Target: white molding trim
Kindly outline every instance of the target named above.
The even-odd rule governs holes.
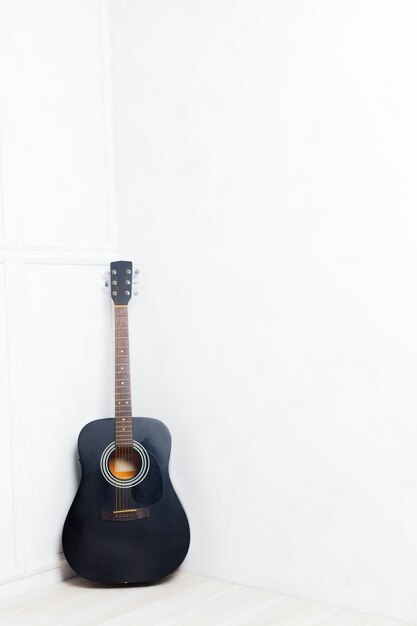
[[[67,564],[65,557],[62,551],[56,554],[56,558],[51,559],[47,559],[43,561],[40,561],[38,565],[34,566],[32,570],[31,569],[31,574],[38,574],[53,570],[62,567],[63,564]]]
[[[2,585],[6,585],[11,582],[18,580],[25,576],[25,573],[24,568],[20,568],[16,567],[12,569],[5,575],[0,577],[0,590],[2,586]]]
[[[21,251],[35,251],[65,252],[80,253],[87,252],[110,253],[114,252],[118,248],[114,245],[100,247],[88,246],[63,246],[43,245],[17,244],[5,241],[0,244],[2,248],[11,249]]]
[[[13,502],[13,522],[15,561],[10,575],[6,575],[6,579],[20,575],[24,572],[24,538],[23,493],[23,477],[21,471],[22,437],[20,404],[19,399],[19,379],[17,353],[10,347],[16,344],[17,331],[16,320],[17,305],[16,300],[17,287],[15,277],[9,275],[15,270],[15,265],[8,260],[0,260],[4,275],[4,301],[6,320],[6,346],[8,369],[8,385],[9,389],[8,400],[10,435]]]
[[[35,504],[32,499],[31,506],[26,509],[26,520],[27,524],[26,531],[28,550],[27,549],[26,560],[27,572],[34,575],[48,571],[58,567],[65,561],[62,551],[57,553],[52,560],[41,561],[36,561],[34,548],[36,539],[34,532],[34,508]],[[65,258],[49,257],[44,255],[35,257],[21,257],[22,279],[22,285],[26,285],[27,276],[25,270],[27,266],[39,265],[48,266],[72,266],[77,267],[84,266],[109,267],[110,261],[107,259],[69,257]],[[25,314],[25,319],[22,327],[24,334],[24,342],[25,348],[23,372],[21,375],[26,382],[25,388],[29,390],[29,362],[30,364],[28,320]],[[32,466],[32,432],[29,427],[27,439],[27,458],[30,460],[28,465]],[[29,426],[33,423],[33,419],[30,405],[25,407],[25,413],[28,417]],[[27,307],[23,306],[22,308],[26,313]],[[27,290],[23,288],[23,291],[26,295]],[[109,295],[109,307],[111,301]]]
[[[76,575],[64,559],[55,562],[47,568],[41,571],[34,573],[32,572],[28,575],[6,581],[0,585],[0,600],[2,600],[53,584],[72,577]]]
[[[105,207],[106,231],[107,241],[92,241],[85,244],[70,243],[63,246],[54,246],[45,241],[32,242],[18,237],[17,224],[22,221],[21,210],[15,203],[15,189],[18,184],[17,171],[18,156],[23,147],[19,131],[19,109],[16,105],[18,98],[18,90],[16,84],[16,68],[11,69],[13,56],[11,31],[15,20],[14,15],[16,9],[14,0],[1,0],[0,5],[0,243],[2,247],[24,250],[78,251],[83,252],[116,252],[118,245],[118,235],[116,201],[116,190],[114,160],[114,138],[110,30],[108,16],[108,6],[106,0],[97,0],[97,22],[99,41],[99,47],[101,91],[101,101],[100,105],[103,124]]]
[[[23,480],[23,476],[29,476],[32,458],[31,438],[27,427],[30,422],[30,407],[25,406],[24,394],[20,390],[28,389],[29,373],[29,355],[27,313],[24,303],[26,274],[25,267],[36,265],[52,266],[57,265],[78,267],[83,266],[93,266],[107,268],[110,262],[109,255],[104,258],[91,258],[75,254],[71,249],[72,257],[49,256],[40,250],[38,255],[28,256],[16,251],[3,251],[0,257],[0,266],[5,270],[5,299],[8,345],[13,345],[15,349],[8,348],[10,390],[9,394],[12,447],[12,458],[14,489],[14,539],[16,543],[16,566],[0,579],[0,586],[6,588],[11,592],[0,591],[0,598],[32,587],[31,583],[27,584],[28,578],[60,568],[65,561],[61,552],[51,561],[35,562],[33,549],[35,540],[33,525],[33,512],[31,506],[24,506],[23,497],[25,493],[30,493],[31,489]],[[42,580],[46,584],[62,578],[40,578],[35,586]],[[27,582],[22,586],[13,583],[20,580]],[[74,573],[69,569],[65,577]]]
[[[80,265],[93,266],[109,266],[111,261],[118,255],[114,254],[111,258],[108,257],[100,259],[95,258],[77,257],[48,257],[44,255],[35,257],[23,257],[23,261],[25,265],[34,265],[38,264],[51,265],[72,265],[76,266]]]

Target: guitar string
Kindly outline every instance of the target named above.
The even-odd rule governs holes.
[[[125,376],[127,376],[128,387],[127,392],[127,402],[130,403],[126,405],[130,410],[128,411],[129,431],[129,445],[127,449],[128,464],[127,466],[130,471],[132,467],[132,457],[133,435],[133,426],[131,417],[129,418],[131,414],[131,390],[130,386],[131,382],[130,375],[129,332],[128,323],[128,312],[125,308],[125,314],[126,322],[125,326],[126,348],[126,356],[124,362],[124,366]],[[131,497],[131,486],[126,490],[127,494],[127,501],[126,508],[133,508]]]
[[[124,419],[125,411],[125,393],[122,393],[121,388],[123,382],[121,379],[125,377],[125,374],[121,375],[121,368],[125,372],[126,354],[126,336],[123,332],[125,328],[123,321],[125,318],[126,309],[122,309],[124,310],[119,312],[119,335],[120,339],[119,343],[121,352],[122,354],[122,345],[123,347],[123,358],[120,359],[120,367],[118,379],[117,378],[119,396],[122,408],[119,415],[119,432],[122,445],[122,464],[121,464],[123,473],[127,472],[127,462],[128,464],[126,447],[125,417]],[[123,495],[122,509],[128,508],[126,502],[126,488],[122,487],[122,497]],[[123,480],[123,475],[120,479]]]
[[[128,398],[127,402],[129,427],[130,431],[129,453],[130,461],[130,466],[132,473],[132,478],[135,474],[135,469],[133,455],[134,455],[133,446],[133,422],[131,406],[131,385],[130,362],[129,330],[128,315],[128,311],[126,308],[126,345],[127,343],[125,370],[127,375],[128,385]],[[128,508],[135,508],[132,496],[132,487],[128,487]]]
[[[116,417],[117,411],[116,386],[116,382],[115,385],[115,434],[114,432],[115,438],[114,463],[114,471],[117,476],[117,424]],[[115,366],[115,373],[116,371],[116,367],[117,345],[117,315],[115,307],[114,310],[114,344]],[[118,500],[118,489],[116,483],[115,488],[115,510],[117,510]],[[116,379],[116,373],[114,378]]]
[[[120,412],[119,414],[118,423],[118,434],[120,446],[120,453],[121,461],[119,469],[119,480],[123,480],[121,473],[123,469],[124,464],[123,459],[124,455],[123,444],[124,443],[121,428]],[[124,347],[124,343],[121,340],[121,335],[120,331],[122,314],[122,310],[118,308],[118,319],[119,341],[119,358],[122,353],[122,344]],[[125,508],[124,501],[124,489],[121,485],[121,492],[122,500],[120,509],[122,510]],[[121,399],[120,381],[118,376],[117,378],[117,384],[118,398]],[[118,361],[118,368],[121,362],[124,362],[124,358],[120,358]]]
[[[120,411],[117,407],[120,405],[116,405],[116,445],[118,460],[117,473],[117,479],[121,481],[120,472],[122,471],[123,461],[123,454],[120,427]],[[116,316],[117,321],[116,324],[117,348],[115,368],[116,370],[115,380],[116,398],[117,398],[116,402],[120,403],[120,391],[118,387],[118,374],[121,348],[120,333],[120,323],[121,313],[120,309],[117,309]],[[121,510],[124,508],[123,503],[123,487],[118,487],[119,493],[119,500],[117,510]]]
[[[136,475],[140,469],[136,470],[136,455],[133,446],[133,427],[131,413],[130,365],[129,360],[129,337],[127,309],[115,309],[116,348],[115,377],[115,385],[116,389],[115,400],[116,430],[116,438],[117,444],[115,454],[116,463],[115,468],[117,473],[127,472],[126,480]],[[135,507],[131,487],[125,488],[116,486],[116,510]],[[126,376],[128,384],[123,393],[119,384],[126,382]],[[118,353],[123,350],[123,357]],[[121,476],[118,480],[125,480]],[[123,369],[123,375],[119,368]],[[125,422],[128,417],[128,424]],[[128,444],[125,439],[129,439]]]
[[[124,407],[123,411],[125,428],[128,428],[128,439],[131,432],[130,419],[128,427],[126,423],[126,413],[125,408],[129,400],[130,385],[129,362],[129,343],[128,320],[127,308],[126,310],[125,308],[123,317],[126,323],[122,327],[125,332],[123,339],[123,343],[125,351],[125,357],[123,360],[123,368],[124,373],[122,377],[126,380],[127,375],[128,386],[126,388],[126,392],[122,395],[127,397],[127,400],[123,400],[124,404],[122,406]],[[126,465],[126,470],[127,474],[126,479],[130,478],[129,474],[131,465],[130,452],[130,447],[128,443],[125,449]],[[130,488],[124,489],[126,497],[125,508],[132,508],[130,504]]]
[[[125,332],[122,336],[124,354],[123,365],[124,369],[126,366],[127,344],[126,338],[127,334]],[[129,467],[128,452],[128,448],[124,447],[124,458],[125,460],[124,465],[124,469],[127,473]],[[123,508],[126,509],[128,508],[127,503],[127,490],[125,487],[123,490],[124,497],[124,501]],[[123,309],[122,319],[126,318],[127,309]],[[126,433],[123,429],[122,432],[124,433],[123,442],[126,447]],[[125,331],[125,327],[122,323],[121,326],[122,330]],[[122,378],[126,378],[126,373],[124,373]],[[126,418],[123,421],[125,429]],[[126,400],[124,400],[125,404],[121,406],[126,406]],[[122,371],[126,372],[125,369]],[[123,393],[123,398],[125,395]],[[125,478],[127,478],[126,473]]]
[[[117,374],[116,376],[117,368],[118,337],[117,324],[118,315],[117,310],[118,309],[114,309],[115,313],[115,467],[115,474],[117,479],[119,469],[118,464],[118,447],[117,424],[117,393],[116,382]],[[115,491],[116,489],[116,500],[115,511],[119,510],[119,488],[116,482]]]
[[[119,455],[118,480],[121,480],[120,471],[121,473],[122,458],[122,454],[120,426],[120,414],[116,425],[119,450]],[[117,367],[119,364],[119,359],[121,352],[121,345],[119,329],[120,325],[120,320],[121,310],[117,308],[118,326],[118,352]],[[119,510],[123,510],[123,487],[121,487],[121,493],[120,493],[122,501],[119,504]],[[117,397],[120,398],[120,391],[117,386],[118,379],[116,375],[116,385]]]

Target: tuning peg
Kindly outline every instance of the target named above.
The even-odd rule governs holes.
[[[104,284],[105,284],[106,287],[109,287],[110,283],[109,279],[108,281],[107,279]]]
[[[139,273],[139,269],[135,269],[134,272],[134,273],[136,277]]]
[[[138,295],[138,291],[136,290],[134,290],[133,293],[134,296],[137,296]]]

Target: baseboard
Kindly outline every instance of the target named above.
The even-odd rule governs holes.
[[[65,579],[75,576],[74,572],[69,566],[63,558],[54,566],[44,571],[37,573],[19,577],[4,584],[0,585],[0,600],[3,600],[53,584],[60,582]]]

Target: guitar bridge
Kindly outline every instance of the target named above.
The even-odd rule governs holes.
[[[105,510],[101,512],[101,519],[111,521],[119,521],[124,522],[146,518],[150,516],[150,507],[143,507],[141,508],[130,509],[110,510]]]

